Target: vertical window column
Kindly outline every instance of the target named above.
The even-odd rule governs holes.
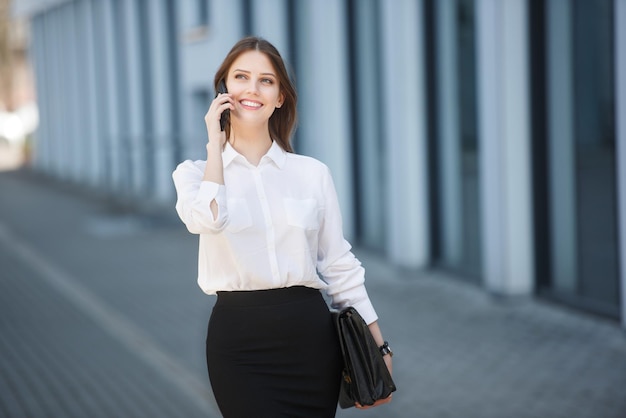
[[[161,201],[173,196],[173,190],[171,186],[171,173],[173,169],[175,136],[174,130],[177,98],[172,96],[173,90],[170,85],[173,81],[171,74],[177,61],[172,50],[173,45],[167,37],[174,34],[168,26],[173,21],[168,19],[168,0],[152,0],[143,2],[141,12],[145,14],[144,21],[146,26],[142,32],[142,45],[146,47],[159,44],[159,48],[151,48],[144,66],[149,68],[144,74],[147,91],[143,91],[145,111],[148,115],[146,122],[152,124],[144,128],[144,134],[149,136],[145,140],[146,148],[143,158],[152,159],[153,163],[146,166],[144,175],[150,177],[146,182],[152,185],[153,190],[149,190]]]
[[[93,93],[91,98],[94,102],[94,108],[95,116],[93,128],[97,133],[93,138],[95,142],[94,151],[97,161],[98,185],[105,188],[110,185],[111,173],[110,145],[111,137],[110,133],[113,127],[108,104],[110,87],[108,73],[110,64],[106,60],[108,56],[110,38],[107,31],[111,9],[109,1],[105,0],[89,0],[89,20],[92,27],[92,39],[91,43],[93,47],[90,51],[90,61],[93,61]]]
[[[59,9],[63,23],[63,31],[61,43],[65,51],[63,76],[65,80],[65,87],[64,92],[65,96],[66,134],[67,147],[64,152],[68,160],[64,167],[67,177],[78,183],[83,182],[86,176],[85,170],[86,138],[81,138],[80,127],[87,116],[85,106],[81,105],[80,93],[85,91],[81,82],[83,78],[83,62],[79,62],[78,54],[81,46],[80,41],[84,38],[84,34],[77,32],[76,22],[77,2],[63,4]]]
[[[47,59],[50,64],[50,73],[47,78],[48,83],[52,84],[51,89],[50,115],[51,133],[51,145],[50,150],[51,173],[64,179],[67,179],[66,167],[69,167],[68,154],[69,144],[67,143],[66,118],[64,118],[66,108],[67,98],[64,93],[66,88],[66,80],[64,76],[65,51],[63,40],[63,23],[61,19],[61,8],[57,8],[46,12],[46,35],[48,42],[49,49],[47,55]]]
[[[348,3],[349,10],[347,18],[351,49],[350,54],[350,77],[349,77],[352,108],[354,171],[355,175],[356,229],[360,244],[376,250],[384,250],[386,237],[386,212],[385,161],[386,151],[384,141],[386,130],[383,118],[384,106],[381,99],[384,86],[380,75],[381,61],[378,0],[353,0]]]
[[[530,159],[528,62],[527,39],[527,6],[524,0],[495,1],[491,0],[476,0],[479,89],[478,93],[479,113],[479,163],[481,168],[480,183],[482,210],[483,267],[485,284],[489,291],[506,295],[527,294],[533,290],[534,274],[532,211]]]
[[[461,152],[459,138],[460,133],[459,118],[459,89],[457,73],[457,6],[457,1],[439,1],[435,2],[436,32],[437,80],[438,106],[437,115],[439,154],[439,176],[440,180],[439,195],[441,214],[441,257],[447,265],[457,266],[461,263],[463,247],[462,222],[462,215]]]
[[[102,140],[98,125],[99,117],[96,102],[96,91],[95,58],[96,50],[94,38],[94,29],[92,19],[92,0],[76,2],[76,21],[77,31],[80,35],[78,53],[81,71],[80,80],[80,102],[84,113],[78,134],[79,141],[84,143],[81,158],[84,164],[82,180],[89,186],[97,186],[101,170],[101,165],[98,156],[98,145]]]
[[[423,5],[421,0],[401,0],[381,3],[382,40],[381,45],[382,74],[381,79],[385,81],[382,100],[384,104],[383,123],[384,146],[386,150],[386,201],[387,237],[386,247],[390,261],[401,266],[410,267],[423,267],[430,261],[428,189],[428,159],[426,135],[426,92],[424,76]]]
[[[122,177],[124,192],[132,195],[143,192],[147,187],[145,174],[153,157],[151,150],[147,149],[144,137],[147,133],[145,129],[146,110],[142,99],[147,92],[143,89],[145,79],[150,77],[149,67],[143,68],[149,64],[142,60],[149,45],[142,45],[141,32],[142,17],[140,15],[139,0],[118,0],[120,2],[119,24],[124,26],[123,30],[124,38],[118,38],[118,42],[124,43],[124,49],[118,50],[122,72],[121,76],[122,82],[119,86],[128,113],[125,115],[127,124],[123,125],[122,147],[118,150],[124,171]],[[124,107],[120,105],[120,110]]]
[[[434,64],[429,69],[432,78],[430,99],[434,126],[430,125],[431,136],[428,143],[433,145],[430,150],[432,199],[433,245],[432,259],[435,264],[472,280],[480,280],[482,276],[481,254],[480,187],[477,132],[476,89],[475,0],[449,0],[442,2],[429,1],[432,8],[427,9],[432,15],[433,28],[429,32]]]
[[[618,184],[615,109],[615,43],[613,27],[614,17],[613,0],[598,0],[592,3],[582,0],[552,0],[546,4],[548,107],[548,194],[550,257],[549,279],[545,293],[549,296],[584,309],[614,317],[620,316],[618,225]]]
[[[548,134],[550,138],[548,152],[549,163],[550,217],[553,237],[550,248],[552,256],[551,275],[554,291],[570,293],[575,292],[577,280],[577,250],[575,162],[574,134],[573,130],[574,122],[572,56],[573,50],[571,37],[572,29],[571,21],[572,17],[571,2],[567,0],[552,0],[547,3],[547,19],[550,29],[547,48],[548,112],[550,120]]]
[[[102,2],[96,2],[93,6],[97,5],[103,9],[95,10],[94,20],[98,20],[98,14],[101,10],[104,22],[101,28],[102,43],[104,47],[101,54],[102,72],[104,79],[97,94],[103,98],[106,118],[103,149],[107,176],[106,184],[110,191],[115,191],[121,179],[121,162],[119,156],[119,150],[121,146],[121,136],[123,121],[121,117],[124,113],[126,100],[120,100],[123,91],[118,87],[121,81],[122,75],[119,70],[121,67],[119,49],[117,38],[123,36],[120,32],[121,28],[117,18],[118,0],[102,0]]]

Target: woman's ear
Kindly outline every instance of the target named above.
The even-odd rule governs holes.
[[[281,108],[284,102],[284,95],[282,92],[279,96],[276,106],[276,108]]]

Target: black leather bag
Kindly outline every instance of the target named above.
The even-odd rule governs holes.
[[[339,401],[340,407],[344,409],[355,406],[355,401],[364,406],[374,404],[377,400],[386,398],[397,389],[387,368],[382,355],[365,321],[353,307],[348,307],[339,312],[333,312],[344,361],[344,366]]]

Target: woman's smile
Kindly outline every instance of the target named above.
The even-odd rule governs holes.
[[[261,102],[255,101],[244,99],[245,100],[241,100],[240,103],[244,108],[249,109],[255,110],[263,106]]]

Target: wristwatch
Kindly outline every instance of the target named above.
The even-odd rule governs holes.
[[[379,347],[380,353],[381,351],[382,356],[389,355],[392,357],[393,357],[393,352],[390,347],[388,342],[386,341],[385,340],[383,345]]]

